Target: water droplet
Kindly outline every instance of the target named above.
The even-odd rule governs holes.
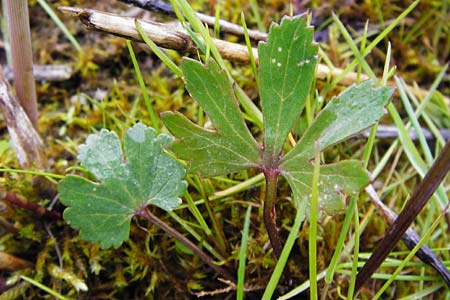
[[[278,52],[282,52],[282,47],[278,47]]]

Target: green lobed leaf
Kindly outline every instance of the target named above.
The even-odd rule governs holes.
[[[377,86],[371,81],[367,81],[359,85],[354,85],[348,88],[337,97],[331,100],[329,104],[320,112],[313,123],[307,130],[294,149],[283,157],[280,165],[281,173],[288,181],[294,192],[294,196],[299,201],[308,197],[309,193],[313,167],[308,161],[314,154],[315,143],[318,142],[322,151],[328,147],[353,135],[372,125],[384,115],[384,107],[394,92],[392,88],[381,86]],[[322,166],[320,173],[322,186],[320,186],[320,196],[321,206],[329,212],[335,211],[342,203],[342,193],[348,194],[363,188],[368,182],[368,177],[361,164],[355,161],[345,161],[337,164]]]
[[[179,113],[166,112],[161,116],[165,125],[177,139],[171,145],[171,150],[189,163],[189,172],[205,177],[221,175],[257,166],[260,154],[259,147],[246,126],[238,105],[232,86],[225,72],[221,70],[215,62],[211,60],[205,65],[190,59],[184,59],[182,67],[187,89],[193,98],[198,102],[210,119],[215,129],[211,130],[196,125]]]
[[[131,218],[138,212],[149,205],[155,205],[169,212],[181,203],[180,195],[186,190],[185,173],[184,166],[164,153],[164,148],[173,140],[170,136],[162,134],[157,135],[154,129],[147,127],[140,122],[128,130],[124,139],[124,157],[118,136],[113,132],[103,129],[97,134],[89,135],[85,144],[80,145],[78,158],[85,167],[94,174],[100,182],[93,182],[79,176],[69,175],[59,182],[58,188],[61,202],[68,207],[64,213],[64,217],[71,226],[80,230],[80,236],[86,240],[100,243],[102,248],[119,247],[129,236]]]
[[[285,140],[294,123],[302,111],[308,95],[315,72],[317,61],[318,46],[313,43],[313,28],[306,25],[307,19],[305,15],[298,17],[284,17],[280,25],[274,24],[270,27],[267,44],[262,42],[258,46],[260,77],[260,94],[264,119],[264,142],[265,156],[270,160],[279,156]]]
[[[167,113],[163,115],[164,125],[178,138],[171,146],[173,151],[181,158],[188,161],[191,172],[206,177],[220,175],[253,167],[277,168],[290,184],[296,201],[308,200],[311,189],[313,166],[308,162],[314,153],[315,142],[319,141],[321,151],[349,137],[374,124],[383,114],[383,109],[394,91],[390,88],[377,86],[371,81],[350,87],[329,103],[325,109],[321,112],[295,148],[283,157],[281,153],[286,137],[303,108],[311,86],[317,61],[318,46],[313,43],[313,30],[306,25],[306,16],[283,19],[280,25],[272,25],[269,34],[268,42],[259,44],[260,80],[260,91],[264,120],[264,134],[263,161],[260,162],[261,151],[245,125],[228,77],[212,60],[205,65],[188,59],[183,62],[183,70],[188,90],[205,111],[216,130],[208,129],[195,125],[179,113]],[[345,195],[359,190],[368,183],[368,176],[358,161],[346,161],[340,163],[321,167],[319,196],[322,208],[330,212],[343,208]],[[280,156],[282,161],[276,163]]]
[[[346,139],[375,124],[384,114],[386,105],[394,92],[394,88],[383,86],[377,86],[373,81],[369,80],[357,85],[353,85],[349,87],[336,97],[334,97],[326,107],[322,110],[294,148],[284,157],[282,163],[300,156],[307,159],[311,158],[314,154],[314,146],[317,140],[320,144],[320,149],[323,150],[330,146]]]

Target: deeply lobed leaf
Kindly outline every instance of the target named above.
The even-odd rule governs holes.
[[[283,159],[282,164],[293,159],[308,159],[314,156],[314,149],[316,141],[319,142],[320,149],[323,150],[330,146],[346,139],[373,125],[384,115],[384,108],[393,94],[394,89],[386,86],[378,86],[373,81],[369,80],[357,85],[353,85],[349,87],[336,97],[333,98],[326,107],[322,110],[294,148]]]
[[[246,126],[236,100],[232,86],[225,72],[219,69],[218,65],[212,60],[205,65],[190,59],[184,59],[182,68],[186,83],[186,88],[194,99],[198,102],[210,119],[215,129],[211,130],[196,125],[180,114],[168,112],[162,115],[163,122],[172,134],[178,138],[171,146],[171,150],[181,158],[189,162],[189,171],[204,177],[210,177],[246,169],[257,166],[260,154],[259,147]]]
[[[181,202],[180,196],[187,188],[184,180],[185,172],[182,165],[164,153],[164,149],[172,139],[169,135],[157,135],[153,129],[139,123],[127,131],[124,141],[125,160],[118,136],[113,132],[103,129],[97,134],[90,135],[85,144],[79,147],[79,159],[82,164],[95,175],[100,182],[93,182],[78,176],[68,175],[60,182],[58,187],[61,202],[68,207],[64,213],[64,217],[71,226],[80,230],[80,236],[86,240],[100,243],[101,248],[118,247],[128,238],[131,218],[139,211],[149,205],[155,205],[168,211],[178,206]]]
[[[197,126],[178,113],[166,113],[163,117],[164,124],[178,138],[172,145],[172,150],[181,158],[189,162],[190,171],[206,177],[220,175],[253,167],[258,167],[264,170],[278,171],[286,178],[292,189],[297,205],[310,197],[313,169],[309,161],[314,154],[315,143],[319,141],[320,151],[349,137],[374,124],[383,114],[383,109],[394,91],[390,88],[377,86],[372,80],[350,87],[333,99],[319,115],[293,150],[283,156],[281,152],[286,138],[294,123],[303,109],[314,75],[317,62],[318,46],[313,43],[313,29],[307,26],[306,16],[283,18],[280,25],[273,24],[270,29],[267,43],[259,43],[260,79],[260,93],[264,119],[264,146],[261,151],[245,125],[236,101],[231,84],[227,76],[212,60],[205,65],[188,59],[183,62],[183,70],[188,90],[205,111],[216,130],[210,130]],[[331,213],[343,208],[345,196],[362,188],[368,183],[368,176],[358,161],[346,161],[335,164],[322,166],[320,172],[319,198],[323,209]]]
[[[264,119],[264,156],[269,160],[276,159],[280,153],[287,136],[294,123],[302,111],[314,77],[317,60],[318,46],[313,43],[313,28],[306,26],[306,16],[289,18],[285,16],[280,25],[271,24],[267,43],[260,43],[258,48],[260,69],[260,94]]]
[[[281,173],[288,181],[293,191],[297,203],[309,198],[313,166],[308,161],[314,154],[316,141],[322,150],[355,134],[372,125],[383,116],[385,106],[392,95],[394,89],[387,87],[377,86],[371,81],[366,81],[359,85],[354,85],[348,88],[332,100],[319,114],[298,143],[295,148],[284,156],[280,165]],[[321,207],[330,213],[343,209],[344,194],[349,194],[362,188],[368,184],[369,177],[358,161],[344,161],[336,164],[322,166],[320,172],[319,198]]]

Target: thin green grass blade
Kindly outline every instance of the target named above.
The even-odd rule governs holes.
[[[422,117],[430,129],[433,133],[439,143],[441,147],[444,147],[445,141],[439,131],[434,124],[434,123],[428,115],[423,113],[424,109],[430,102],[432,98],[438,87],[446,75],[449,64],[447,63],[442,69],[442,70],[433,82],[429,90],[427,95],[421,100],[415,112],[416,118]],[[413,93],[408,89],[409,94]],[[413,96],[412,99],[416,96]]]
[[[386,85],[390,74],[389,70],[391,55],[391,44],[389,41],[386,54],[386,58],[383,70],[382,80],[381,84],[384,85]]]
[[[310,289],[310,299],[314,300],[318,299],[317,280],[317,232],[318,210],[318,200],[319,192],[318,188],[319,184],[320,164],[320,152],[321,154],[320,146],[318,142],[316,142],[316,146],[314,168],[313,176],[312,180],[311,199],[310,203],[309,234],[308,248],[309,250],[309,267]]]
[[[65,25],[59,18],[55,13],[51,7],[49,6],[45,0],[37,0],[37,1],[50,17],[53,21],[60,29],[67,38],[72,44],[78,52],[82,52],[81,46],[80,45],[74,36],[73,36]]]
[[[157,45],[147,36],[142,27],[139,23],[139,19],[136,19],[135,24],[136,24],[136,28],[144,41],[150,48],[167,67],[169,67],[174,74],[181,78],[183,75],[182,71]]]
[[[415,7],[419,4],[420,0],[416,0],[406,9],[387,27],[370,43],[362,54],[363,58],[369,54],[378,44],[382,40],[412,11]],[[335,78],[331,84],[331,87],[335,85],[349,72],[354,69],[359,62],[359,60],[353,60],[343,71],[340,75]]]
[[[244,110],[251,119],[252,122],[260,128],[263,128],[263,117],[262,113],[259,109],[255,104],[242,89],[241,87],[236,84],[234,84],[233,89],[234,87],[235,94],[238,99]]]
[[[168,212],[167,212],[170,216],[182,226],[184,230],[185,230],[194,237],[197,241],[201,243],[201,246],[210,252],[217,259],[221,261],[225,260],[222,255],[221,255],[216,251],[214,247],[213,247],[200,235],[189,225],[187,221],[184,220],[177,215],[172,211]]]
[[[368,166],[369,161],[373,148],[373,146],[375,142],[376,134],[379,122],[376,122],[374,126],[372,128],[365,148],[364,149],[363,157],[364,167],[367,168]],[[386,85],[388,78],[388,72],[390,63],[391,51],[391,45],[389,42],[388,46],[385,63],[384,65],[382,81],[382,85]],[[363,39],[361,45],[361,51],[364,51],[365,39]],[[366,27],[367,25],[369,23],[366,23]]]
[[[254,77],[256,84],[257,90],[259,90],[259,78],[257,70],[256,62],[255,57],[254,57],[251,43],[250,38],[248,34],[248,31],[245,19],[245,16],[243,12],[241,12],[241,20],[242,26],[244,30],[244,34],[245,40],[247,47]]]
[[[152,103],[149,97],[148,92],[143,79],[135,54],[130,41],[128,39],[126,42],[130,55],[139,85],[141,89],[142,94],[147,107],[148,112],[152,123],[152,126],[155,130],[158,135],[160,132],[158,120],[154,111],[152,107]]]
[[[441,288],[445,287],[445,284],[443,283],[438,283],[438,284],[431,286],[427,288],[421,289],[417,292],[415,293],[399,299],[397,300],[408,300],[427,299],[424,297],[426,297],[433,294],[435,292]]]
[[[285,300],[290,299],[305,291],[309,289],[310,285],[310,280],[307,280],[300,285],[296,287],[295,288],[284,295],[276,299],[279,300]],[[317,282],[318,282],[326,276],[327,270],[325,269],[318,274],[316,278],[317,278]]]
[[[354,238],[353,256],[350,280],[347,297],[349,299],[353,299],[355,290],[356,278],[358,271],[358,267],[359,247],[359,243],[360,239],[356,238],[355,240]],[[359,213],[357,205],[357,203],[354,207],[353,213],[354,219],[354,235],[357,237],[361,236],[360,235],[359,218]]]
[[[220,16],[222,8],[222,6],[223,2],[219,2],[215,4],[215,14],[214,31],[214,36],[217,38],[221,37],[220,36]]]
[[[266,32],[266,29],[261,19],[261,18],[258,7],[259,7],[257,1],[255,0],[250,0],[249,4],[256,22],[258,30],[261,32]]]
[[[58,299],[63,300],[74,300],[71,298],[67,298],[69,297],[64,296],[50,288],[38,282],[33,279],[23,275],[20,275],[20,278],[25,281],[26,281],[31,284],[42,290]]]
[[[399,131],[399,139],[403,147],[408,158],[413,166],[423,179],[428,169],[427,164],[425,163],[411,139],[408,132],[409,123],[405,126],[402,121],[398,112],[393,104],[389,103],[387,107],[390,115],[397,127]],[[438,197],[441,207],[445,206],[448,202],[448,198],[445,191],[441,185],[433,197]],[[407,97],[405,93],[402,84],[396,86],[397,87],[402,98],[403,97]],[[417,116],[417,109],[416,114]]]
[[[250,221],[251,213],[251,206],[249,206],[246,212],[244,226],[242,235],[241,244],[239,255],[239,263],[237,276],[238,282],[237,281],[236,300],[244,300],[244,288],[245,276],[246,258],[248,239]]]
[[[198,17],[196,13],[190,6],[186,0],[169,0],[174,8],[178,18],[180,21],[183,20],[182,24],[185,24],[184,19],[181,15],[178,7],[180,8],[182,13],[185,15],[187,20],[191,25],[195,32],[196,32],[200,35],[204,42],[204,44],[210,47],[211,54],[222,70],[224,70],[228,76],[230,81],[234,83],[234,81],[226,66],[226,65],[217,48],[212,41],[207,28],[203,24]],[[262,119],[262,114],[258,107],[247,97],[238,97],[239,101],[243,101],[241,103],[245,111],[250,115],[253,120],[257,120]],[[203,47],[202,52],[206,54],[206,48],[203,44],[194,33],[188,26],[184,25],[185,28],[189,33],[196,43]],[[235,90],[240,90],[239,86],[235,85]],[[197,42],[194,40],[197,39]],[[239,91],[243,93],[243,91]]]
[[[190,7],[189,3],[185,0],[171,0],[172,6],[178,6],[194,30],[195,32],[199,33],[203,40],[205,45],[209,45],[207,46],[210,47],[211,53],[214,58],[221,68],[225,70],[227,69],[223,60],[216,46],[213,44],[207,28],[206,28],[198,17],[195,11]]]
[[[415,130],[419,140],[420,145],[424,154],[426,161],[429,166],[434,162],[433,156],[429,148],[420,126],[419,122],[415,115],[413,108],[407,96],[404,88],[405,86],[404,81],[399,78],[400,77],[395,76],[394,79],[396,83],[403,105],[407,114],[412,125]]]
[[[353,299],[357,273],[359,250],[359,238],[353,240],[354,242],[353,256],[352,271],[350,277],[350,282],[347,297],[349,299]],[[377,128],[378,128],[378,121],[372,128],[366,146],[364,150],[363,157],[364,167],[367,168],[372,151],[375,140]],[[354,202],[353,208],[354,216],[355,232],[355,236],[360,236],[359,218],[357,204],[356,206],[357,197],[352,197],[350,202]],[[389,43],[387,52],[382,81],[382,84],[385,85],[387,81],[388,77],[388,73],[390,61],[391,48]],[[361,61],[365,63],[364,58],[360,57]],[[358,52],[356,50],[355,54]]]
[[[347,207],[345,216],[337,243],[336,244],[335,251],[328,267],[327,272],[325,277],[325,281],[328,285],[331,283],[338,263],[341,256],[343,246],[351,223],[351,219],[353,215],[354,208],[356,201],[356,197],[351,197],[349,203],[348,207]]]
[[[399,114],[395,107],[392,103],[389,103],[387,107],[391,117],[393,120],[399,131],[399,138],[410,161],[416,170],[420,173],[422,177],[425,175],[427,167],[420,155],[411,139],[410,139],[408,131],[406,127],[403,123]]]
[[[399,275],[395,277],[395,281],[402,281],[417,282],[422,281],[435,282],[439,280],[440,278],[439,276],[435,276],[425,275],[426,276],[420,275]],[[388,280],[392,278],[392,274],[388,273],[374,273],[371,278],[373,279]],[[336,272],[343,275],[351,275],[352,271],[350,270],[340,270],[340,269]],[[372,300],[377,298],[370,298]],[[392,298],[387,298],[390,299]]]
[[[257,175],[225,190],[217,192],[212,196],[210,198],[211,202],[212,201],[220,199],[231,196],[237,193],[247,190],[251,187],[256,187],[262,185],[262,184],[264,180],[264,175],[265,174],[261,173]],[[193,203],[196,205],[204,204],[204,201],[205,200],[201,199],[196,201]],[[184,209],[188,206],[185,204],[183,204],[178,207],[173,210],[175,211],[179,209]]]
[[[205,199],[205,205],[208,215],[210,221],[212,225],[213,234],[211,237],[213,240],[215,245],[219,246],[222,253],[226,253],[226,250],[229,246],[225,237],[223,229],[218,219],[217,212],[215,211],[210,199],[205,190],[204,183],[198,176],[194,176],[194,180],[197,181],[199,188],[198,190],[202,198]]]
[[[197,46],[202,54],[203,52],[209,59],[209,52],[208,48],[199,38],[194,32],[191,28],[186,25],[185,26],[187,27],[184,27],[185,29],[188,33],[191,38]]]
[[[409,118],[409,122],[412,124],[419,139],[420,146],[425,157],[426,163],[428,166],[432,165],[434,159],[430,149],[421,129],[419,122],[416,117],[411,104],[405,90],[405,86],[404,81],[395,76],[395,81],[404,107],[407,113]],[[448,203],[448,198],[446,193],[442,185],[438,189],[435,196],[433,196],[433,199],[438,199],[438,204],[436,204],[436,201],[430,202],[430,207],[427,212],[426,221],[422,227],[422,231],[426,231],[429,227],[434,217],[434,211],[438,210],[437,206],[442,206]],[[421,115],[425,116],[426,114]]]
[[[370,78],[375,80],[376,79],[376,75],[375,74],[365,60],[364,57],[359,50],[356,45],[352,38],[348,32],[345,27],[336,15],[333,12],[332,16],[337,25],[341,32],[348,46],[349,46],[353,53],[359,64],[366,73]]]
[[[391,145],[380,160],[372,172],[372,178],[374,179],[378,177],[385,168],[388,163],[390,160],[392,155],[397,148],[399,143],[398,139],[391,144]]]
[[[197,221],[207,236],[212,236],[212,233],[202,214],[198,208],[195,204],[190,194],[191,193],[186,192],[184,196],[186,200],[187,205],[190,211]]]
[[[26,170],[17,169],[7,168],[0,168],[0,172],[11,173],[23,174],[32,175],[43,176],[53,181],[53,180],[58,179],[63,179],[65,176],[59,174],[44,172],[40,171]]]
[[[361,39],[359,52],[361,53],[365,51],[364,50],[366,46],[367,39],[368,27],[369,22],[367,19],[366,21]],[[358,82],[359,83],[361,79],[361,73],[362,69],[361,65],[358,65],[357,74],[357,78],[356,82]],[[355,43],[356,45],[356,40]]]

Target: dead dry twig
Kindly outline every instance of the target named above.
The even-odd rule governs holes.
[[[187,32],[177,26],[150,21],[146,21],[129,17],[125,17],[115,14],[94,10],[63,6],[58,8],[65,13],[70,14],[76,17],[89,29],[108,33],[141,42],[143,42],[141,37],[135,26],[135,22],[139,22],[142,27],[149,38],[159,46],[164,48],[171,49],[183,52],[197,53],[199,50]],[[248,51],[246,46],[217,39],[211,39],[218,49],[223,58],[232,61],[243,63],[249,63],[249,58]],[[325,79],[329,76],[334,78],[342,74],[343,70],[338,68],[331,69],[327,66],[323,64],[319,64],[316,76],[320,79]],[[340,83],[344,85],[349,85],[355,83],[357,79],[357,74],[353,72],[348,72],[342,79]],[[257,49],[253,48],[252,50],[256,61],[258,61],[258,54]],[[364,80],[368,79],[367,75],[362,75],[359,79]]]
[[[78,18],[88,29],[99,31],[134,40],[134,41],[143,42],[141,37],[135,26],[135,22],[139,22],[150,39],[160,47],[184,52],[197,53],[199,50],[187,32],[177,26],[122,16],[91,9],[87,9],[64,6],[58,8],[66,14],[70,14]],[[247,46],[212,38],[212,40],[215,45],[224,59],[241,63],[249,63],[249,58]],[[324,64],[318,64],[316,78],[323,80],[330,78],[332,80],[342,74],[343,70],[339,68],[332,68]],[[348,72],[342,78],[339,83],[346,86],[353,84],[358,80],[362,81],[370,79],[367,75],[363,74],[360,76],[355,72]],[[412,89],[416,97],[422,98],[429,94],[428,90],[416,87]],[[253,35],[254,40],[266,40],[266,34],[261,32],[261,35]],[[253,48],[252,49],[256,62],[258,62],[258,56],[257,49]],[[445,102],[450,106],[450,97],[442,96]],[[388,84],[394,85],[393,81]]]

